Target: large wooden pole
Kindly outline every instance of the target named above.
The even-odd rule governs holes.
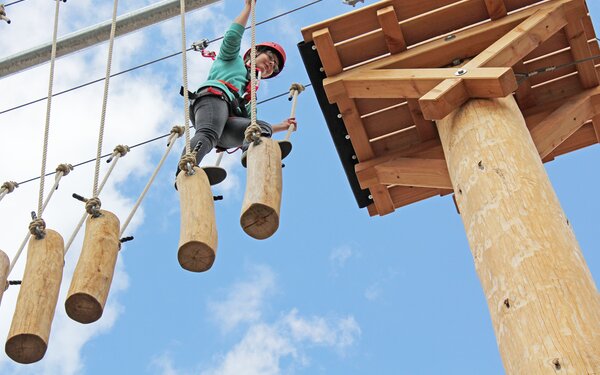
[[[109,211],[101,210],[99,217],[88,216],[84,240],[81,254],[74,272],[70,287],[65,303],[66,314],[77,322],[87,324],[97,321],[102,316],[112,282],[117,259],[120,248],[119,235],[119,218]]]
[[[0,250],[0,303],[1,301],[4,293],[8,287],[8,282],[7,280],[9,271],[10,261],[6,253]]]
[[[45,354],[49,340],[51,326],[54,315],[61,283],[64,263],[64,242],[60,234],[52,230],[46,229],[46,235],[44,239],[38,240],[32,237],[29,242],[26,265],[12,322],[5,347],[6,354],[16,362],[27,364],[39,361]]]
[[[515,100],[510,96],[502,99],[472,100],[437,123],[458,205],[465,228],[477,271],[487,300],[498,344],[507,374],[600,374],[600,297],[567,218],[561,208]]]

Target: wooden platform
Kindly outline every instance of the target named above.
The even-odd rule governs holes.
[[[304,40],[299,46],[333,136],[345,168],[356,195],[360,206],[368,206],[370,215],[385,215],[400,207],[434,196],[449,194],[453,191],[434,121],[442,118],[471,98],[501,97],[514,93],[543,161],[550,161],[560,155],[597,143],[600,138],[600,96],[598,69],[600,50],[584,0],[385,0],[332,19],[302,29]],[[307,52],[314,44],[325,78],[319,81]],[[538,70],[554,66],[558,69],[536,74]],[[331,108],[336,109],[341,116],[331,117]],[[361,196],[368,196],[369,204],[361,204]],[[334,106],[326,110],[324,100]],[[340,140],[340,135],[347,134],[347,140]],[[343,120],[343,131],[337,129]],[[343,142],[351,143],[346,150]]]

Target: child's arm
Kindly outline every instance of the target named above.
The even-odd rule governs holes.
[[[252,0],[245,0],[245,5],[241,13],[235,18],[234,23],[240,24],[241,26],[246,27],[247,22],[251,11],[251,1],[254,1]],[[254,0],[255,2],[256,4],[256,0]]]
[[[283,131],[287,131],[293,124],[296,129],[297,127],[297,123],[295,118],[290,118],[285,120],[278,124],[272,126],[273,132],[274,133],[280,132]]]

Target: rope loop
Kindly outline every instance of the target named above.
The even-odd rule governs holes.
[[[195,153],[185,153],[181,158],[178,165],[179,169],[182,170],[187,171],[188,175],[194,174],[193,173],[193,168],[196,164],[196,157]]]
[[[85,206],[86,212],[95,218],[100,216],[101,201],[98,197],[94,197],[86,200],[86,204]]]
[[[245,140],[250,143],[254,143],[256,145],[260,144],[261,130],[259,126],[255,123],[252,124],[246,128],[245,133]]]
[[[178,138],[185,134],[185,127],[181,126],[173,126],[170,133],[173,134],[177,134]]]
[[[125,145],[119,145],[114,148],[113,153],[115,154],[119,153],[121,157],[127,156],[126,155],[130,150],[129,146]]]
[[[17,182],[13,181],[7,181],[2,184],[1,189],[3,189],[7,191],[8,193],[12,193],[14,190],[14,189],[19,187],[19,185]]]
[[[35,218],[37,219],[33,219],[29,225],[29,230],[31,234],[32,235],[36,237],[36,239],[40,240],[44,238],[46,234],[45,229],[46,229],[46,225],[45,221],[41,218]]]
[[[57,168],[56,167],[56,172],[62,172],[63,177],[64,176],[66,176],[75,168],[70,164],[59,164]]]
[[[3,20],[7,22],[7,24],[10,24],[11,22],[12,21],[8,18],[6,13],[4,4],[0,4],[0,20]]]

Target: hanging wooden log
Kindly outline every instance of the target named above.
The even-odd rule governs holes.
[[[27,260],[23,278],[18,297],[15,311],[5,348],[7,355],[16,362],[27,364],[36,362],[42,359],[47,349],[51,326],[57,302],[64,265],[64,240],[56,231],[46,229],[46,235],[44,239],[39,240],[32,238],[29,242]]]
[[[214,201],[207,174],[200,168],[194,166],[194,175],[188,176],[185,171],[179,173],[177,177],[177,185],[180,196],[181,225],[178,255],[178,260],[182,268],[194,272],[204,272],[211,268],[215,259],[218,241],[215,217]]]
[[[7,279],[9,271],[10,261],[7,255],[7,254],[0,250],[0,303],[1,301],[4,293],[8,287],[8,283]]]
[[[277,142],[269,138],[261,138],[261,143],[257,145],[251,144],[248,150],[247,163],[247,183],[240,221],[243,230],[252,237],[258,239],[266,239],[277,231],[279,224],[282,188],[282,176],[281,151]]]
[[[119,236],[120,223],[118,217],[109,211],[100,210],[101,215],[95,218],[90,215],[86,222],[86,228],[82,251],[74,272],[67,298],[65,304],[67,315],[77,322],[87,324],[97,321],[102,316],[112,281],[117,258],[120,247]]]

